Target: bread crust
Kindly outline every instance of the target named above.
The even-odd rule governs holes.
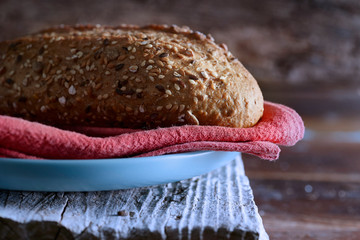
[[[257,123],[263,113],[263,96],[255,79],[227,49],[225,45],[217,45],[212,37],[193,31],[186,27],[159,25],[151,25],[142,27],[130,25],[122,25],[117,27],[95,26],[62,26],[45,30],[39,33],[0,43],[0,114],[9,115],[53,125],[77,125],[136,128],[150,128],[189,124],[212,125],[232,127],[250,127]]]

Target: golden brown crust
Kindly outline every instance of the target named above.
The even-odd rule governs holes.
[[[134,128],[193,124],[238,127],[248,127],[254,125],[263,114],[263,97],[255,79],[225,47],[217,45],[212,38],[184,27],[160,25],[152,25],[143,27],[122,25],[118,27],[88,26],[64,26],[50,29],[14,40],[0,43],[0,114],[10,115],[55,125],[74,124],[83,124],[93,126],[116,126]]]

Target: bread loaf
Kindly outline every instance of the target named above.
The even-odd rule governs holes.
[[[190,124],[195,125],[213,125],[233,127],[251,127],[261,118],[263,111],[263,98],[257,82],[235,57],[227,49],[225,45],[217,45],[211,37],[191,30],[186,27],[152,25],[143,27],[122,25],[118,27],[88,26],[65,26],[49,29],[39,33],[0,43],[0,114],[9,115],[53,125],[81,125],[106,127],[148,128]]]

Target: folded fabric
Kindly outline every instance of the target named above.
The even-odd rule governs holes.
[[[204,150],[227,151],[235,151],[252,154],[268,160],[274,160],[279,157],[280,149],[278,145],[292,146],[304,137],[304,125],[300,116],[292,109],[283,105],[265,102],[264,107],[264,114],[260,121],[254,126],[249,128],[233,128],[214,126],[199,126],[189,125],[147,130],[112,128],[74,127],[62,129],[9,116],[0,115],[0,157],[39,159],[88,159],[153,156],[157,155]]]

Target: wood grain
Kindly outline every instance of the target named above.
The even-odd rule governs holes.
[[[305,135],[305,139],[292,148],[282,148],[279,161],[273,162],[267,162],[248,156],[244,157],[247,175],[249,176],[254,192],[255,199],[271,239],[295,239],[315,239],[319,240],[331,239],[335,240],[346,239],[360,239],[360,180],[359,176],[360,168],[359,162],[360,158],[360,137],[357,119],[339,118],[330,120],[310,117],[307,122],[307,131]]]
[[[31,192],[0,191],[0,239],[37,239],[41,235],[43,240],[48,238],[61,239],[202,239],[268,239],[254,201],[248,179],[244,174],[241,158],[239,157],[230,164],[205,175],[176,183],[151,187],[117,191],[80,193],[53,193]]]

